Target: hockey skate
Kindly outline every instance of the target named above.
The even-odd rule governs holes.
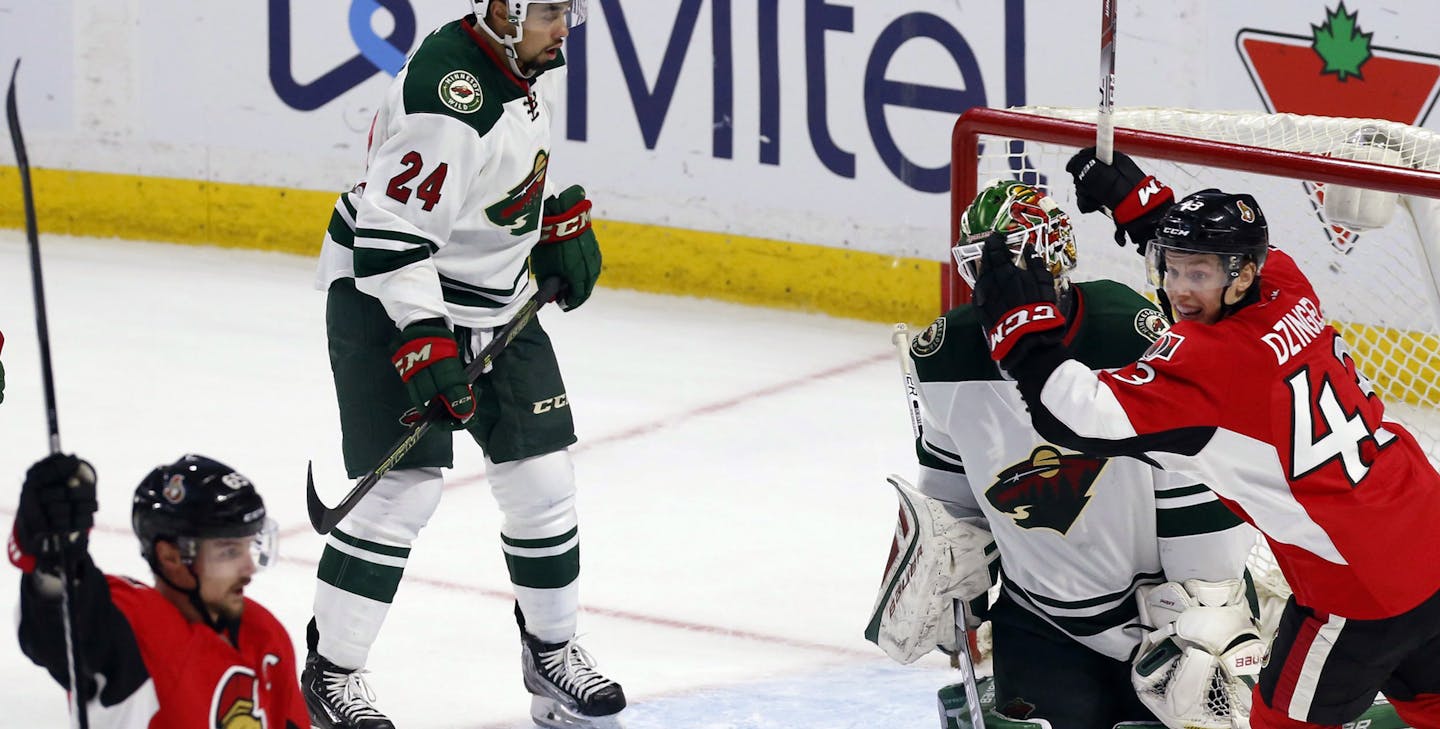
[[[301,688],[313,729],[395,729],[394,724],[373,706],[374,695],[363,678],[363,670],[348,670],[339,667],[312,651],[307,657],[301,680]]]
[[[594,671],[595,661],[574,639],[561,643],[545,643],[526,632],[521,623],[523,684],[532,695],[531,715],[536,724],[551,729],[620,729],[624,726],[617,715],[627,706],[621,685]]]

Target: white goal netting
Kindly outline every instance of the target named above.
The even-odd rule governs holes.
[[[1388,169],[1440,172],[1440,134],[1390,121],[1167,109],[1124,109],[1115,111],[1116,149],[1130,153],[1142,169],[1170,185],[1179,197],[1209,187],[1254,194],[1266,214],[1271,242],[1294,256],[1316,287],[1326,315],[1345,338],[1362,372],[1374,381],[1390,416],[1412,429],[1434,462],[1440,453],[1440,227],[1440,174],[1396,194],[1366,186],[1372,173],[1377,187],[1397,187]],[[1076,207],[1072,179],[1063,167],[1076,150],[1094,143],[1093,129],[1087,138],[1032,122],[1036,117],[1094,123],[1095,110],[1027,106],[993,116],[979,137],[974,170],[967,164],[957,134],[954,215],[967,205],[965,179],[979,186],[998,178],[1020,179],[1045,189],[1071,216],[1079,246],[1078,281],[1107,278],[1121,281],[1154,298],[1145,282],[1143,262],[1133,248],[1115,245],[1111,220],[1098,213],[1081,215]],[[1263,543],[1252,556],[1252,569],[1266,603],[1262,620],[1271,628],[1282,599],[1290,592]],[[1337,191],[1332,204],[1360,187],[1394,214],[1341,226],[1339,209],[1326,213],[1326,191]],[[1308,165],[1324,158],[1355,160],[1346,176],[1362,178],[1342,188],[1306,175]],[[1149,137],[1144,156],[1126,148],[1126,129],[1174,135],[1174,139]],[[1250,169],[1223,169],[1254,157],[1251,148],[1298,154],[1274,155],[1272,164],[1245,163]]]

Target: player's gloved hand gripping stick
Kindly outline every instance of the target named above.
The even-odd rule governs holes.
[[[312,466],[307,465],[307,508],[312,526],[320,534],[328,534],[375,485],[384,474],[395,467],[435,424],[445,419],[455,419],[450,401],[441,396],[430,400],[420,417],[412,421],[403,435],[392,446],[385,458],[360,479],[347,495],[334,507],[326,507],[319,497],[314,486]],[[554,299],[562,286],[562,281],[554,276],[540,281],[537,292],[526,301],[517,313],[477,355],[464,371],[466,381],[472,383],[491,365],[494,359],[532,319],[541,305]]]

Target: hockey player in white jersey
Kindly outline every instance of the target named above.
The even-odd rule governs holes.
[[[516,598],[524,685],[532,695],[532,718],[544,727],[615,727],[626,700],[620,685],[597,672],[592,657],[576,643],[579,558],[574,472],[567,448],[576,441],[568,399],[552,344],[538,320],[524,327],[472,388],[462,370],[535,290],[530,276],[563,280],[558,304],[569,312],[585,303],[600,272],[600,253],[590,223],[590,204],[579,185],[556,192],[547,175],[551,144],[550,122],[568,29],[584,20],[585,0],[476,0],[474,14],[435,29],[415,50],[380,102],[370,133],[366,173],[360,183],[338,201],[322,248],[318,284],[327,294],[327,337],[340,410],[345,464],[352,479],[373,468],[404,431],[403,419],[439,398],[449,414],[330,532],[320,562],[302,686],[313,722],[323,729],[391,729],[394,725],[376,706],[362,670],[402,578],[412,544],[436,508],[442,491],[441,468],[452,466],[452,431],[464,429],[485,451],[487,480],[504,516],[499,540]],[[421,666],[395,667],[396,675],[414,681]]]
[[[948,312],[912,341],[908,352],[918,377],[923,425],[917,443],[920,476],[914,488],[901,481],[902,519],[867,634],[895,659],[907,663],[938,647],[955,647],[954,601],[984,596],[997,570],[1001,588],[988,616],[992,624],[995,709],[987,719],[1000,726],[1108,729],[1118,723],[1161,720],[1172,726],[1243,726],[1253,680],[1264,652],[1247,598],[1243,565],[1256,534],[1227,511],[1206,486],[1174,478],[1139,460],[1093,458],[1049,444],[1036,433],[1013,381],[993,363],[975,307],[967,303]],[[1048,267],[1071,325],[1065,336],[1070,353],[1093,368],[1119,367],[1141,355],[1168,327],[1162,314],[1132,290],[1113,281],[1069,282],[1078,255],[1067,215],[1031,185],[999,180],[984,188],[962,217],[962,236],[953,253],[962,276],[973,284],[984,240],[1000,235],[1017,257]]]

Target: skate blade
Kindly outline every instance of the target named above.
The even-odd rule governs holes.
[[[620,720],[619,713],[605,716],[588,716],[575,712],[554,699],[532,695],[531,717],[534,722],[539,726],[549,729],[624,729],[624,725]]]

